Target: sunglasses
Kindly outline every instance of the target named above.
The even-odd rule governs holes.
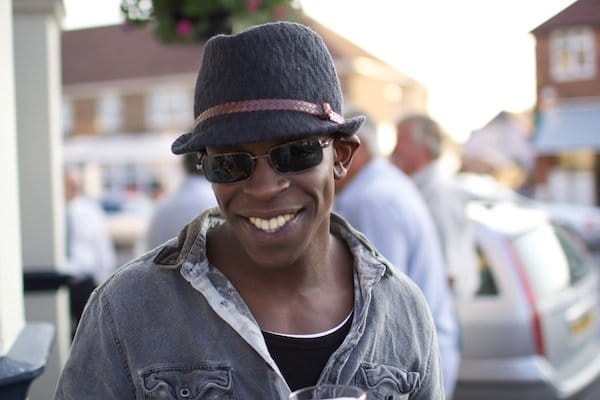
[[[241,182],[250,178],[255,167],[256,159],[267,158],[272,168],[281,174],[292,174],[301,172],[317,166],[323,159],[323,149],[335,140],[331,138],[311,138],[287,143],[271,148],[267,154],[255,156],[246,152],[227,153],[210,155],[201,154],[201,168],[207,180],[213,183],[228,184]]]

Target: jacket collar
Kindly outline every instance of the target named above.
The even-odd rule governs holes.
[[[183,228],[176,239],[167,242],[154,258],[154,262],[159,268],[174,269],[180,269],[186,261],[194,262],[206,257],[206,237],[208,230],[221,224],[225,221],[218,207],[206,210],[200,215]],[[388,270],[391,264],[381,256],[364,235],[354,229],[343,217],[331,212],[331,232],[342,238],[348,245],[355,259],[360,257],[361,261],[358,265],[369,266],[363,270],[361,275],[369,275],[376,280]]]
[[[223,223],[224,220],[217,206],[206,210],[182,229],[177,238],[166,243],[153,260],[156,265],[162,268],[172,269],[176,269],[180,268],[189,256],[194,252],[199,250],[205,254],[206,242],[206,235],[208,230]]]

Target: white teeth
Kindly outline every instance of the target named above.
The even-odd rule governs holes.
[[[278,229],[276,228],[281,225],[278,224],[278,220],[277,218],[273,218],[269,220],[269,230],[273,230]]]
[[[260,228],[266,231],[270,230],[269,229],[269,224],[268,220],[261,220],[257,222],[259,222]]]
[[[256,217],[248,217],[249,221],[257,228],[267,232],[274,232],[278,230],[286,224],[290,220],[294,217],[294,214],[290,213],[276,216],[269,219],[265,219]]]

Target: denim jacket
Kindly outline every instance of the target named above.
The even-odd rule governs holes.
[[[123,266],[93,293],[87,305],[53,398],[61,400],[197,399],[287,399],[291,391],[268,350],[258,325],[245,303],[228,279],[209,263],[206,256],[206,232],[224,221],[216,209],[210,209],[189,224],[178,237]],[[342,218],[332,214],[330,231],[347,242],[355,261],[355,293],[354,316],[350,331],[340,347],[331,355],[319,378],[319,383],[340,383],[357,385],[368,390],[370,399],[444,399],[438,347],[432,319],[422,294],[412,282],[379,256],[363,236],[348,225]]]

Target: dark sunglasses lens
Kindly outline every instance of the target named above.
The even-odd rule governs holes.
[[[323,152],[318,139],[310,139],[296,142],[294,142],[282,145],[275,148],[270,151],[270,160],[274,168],[283,173],[291,173],[298,172],[317,166],[322,160]]]
[[[249,178],[252,173],[253,167],[253,161],[249,154],[241,153],[233,154],[221,154],[205,156],[202,160],[202,169],[207,180],[214,183],[232,183],[241,181]]]

